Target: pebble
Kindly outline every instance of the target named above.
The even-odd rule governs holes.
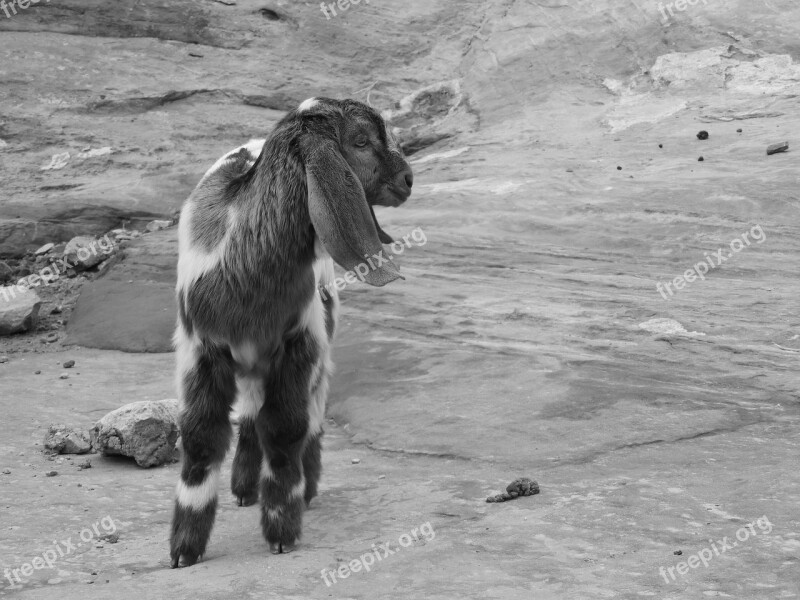
[[[737,128],[737,133],[742,133],[743,130],[740,128],[738,130]]]
[[[701,131],[697,133],[697,138],[700,140],[704,140],[708,139],[709,135],[708,131],[702,130]]]
[[[64,380],[69,378],[69,375],[67,374],[61,374],[58,378]]]
[[[682,551],[683,550],[677,550],[673,552],[674,555],[679,556],[683,554]]]
[[[767,155],[772,155],[778,153],[785,152],[789,147],[789,142],[787,141],[781,143],[770,145],[767,150]]]
[[[72,368],[75,364],[75,361],[73,360],[69,360],[63,363],[63,367],[66,369]]]
[[[54,248],[55,244],[53,243],[49,243],[44,245],[37,249],[34,253],[35,255],[40,256],[45,254],[49,252]]]
[[[617,170],[620,170],[621,172],[622,168],[621,166],[617,166]]]
[[[54,470],[46,473],[44,474],[48,477],[54,477],[58,475],[58,472]]]
[[[703,162],[704,161],[704,157],[702,156],[701,155],[698,159],[699,162]]]
[[[0,356],[0,363],[5,363],[9,361],[9,358],[6,356]]]
[[[3,469],[2,473],[7,475],[11,474],[11,470],[7,468],[5,469]]]
[[[379,474],[378,479],[385,479],[386,476],[384,475],[380,475]]]
[[[34,374],[41,374],[41,370],[36,370]]]
[[[360,459],[356,458],[353,458],[351,461],[352,464],[359,464],[361,462]]]

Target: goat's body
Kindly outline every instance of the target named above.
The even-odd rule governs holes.
[[[201,556],[213,524],[221,464],[231,439],[230,411],[236,402],[239,439],[230,486],[242,506],[256,502],[261,485],[262,525],[273,551],[288,551],[299,532],[303,503],[308,503],[316,493],[321,468],[320,445],[331,363],[330,350],[338,306],[337,292],[321,294],[317,290],[334,280],[333,262],[311,233],[296,231],[298,243],[288,249],[279,228],[295,225],[294,215],[267,194],[266,207],[250,202],[242,186],[255,188],[252,193],[262,193],[271,183],[246,178],[262,151],[265,140],[255,140],[225,155],[206,173],[182,209],[179,230],[178,298],[179,318],[174,341],[177,355],[177,385],[181,402],[181,426],[185,460],[176,500],[176,519],[173,525],[173,555]],[[237,186],[238,197],[229,195],[230,186]],[[178,522],[192,523],[183,531]]]
[[[231,412],[236,404],[239,436],[230,486],[241,507],[260,500],[262,531],[273,553],[289,552],[301,535],[303,510],[316,494],[321,470],[321,436],[331,364],[330,355],[338,307],[332,260],[348,271],[369,285],[381,286],[402,277],[390,258],[384,257],[381,242],[392,242],[377,222],[373,205],[399,206],[410,196],[413,174],[381,116],[373,109],[357,101],[317,98],[306,101],[282,118],[266,140],[255,140],[225,155],[205,174],[185,204],[180,218],[177,299],[179,317],[175,337],[183,460],[170,538],[172,567],[192,564],[204,553],[215,518],[220,469],[232,437]]]

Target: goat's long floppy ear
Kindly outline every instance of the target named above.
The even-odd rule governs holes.
[[[313,225],[326,250],[339,265],[364,277],[365,282],[374,286],[381,286],[403,277],[389,258],[383,256],[383,249],[372,213],[366,199],[362,186],[334,143],[326,141],[310,150],[306,158],[306,172],[308,191],[308,210]]]

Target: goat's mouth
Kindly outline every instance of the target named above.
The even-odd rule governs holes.
[[[382,229],[379,223],[375,214],[373,206],[369,205],[370,212],[375,226],[378,234],[379,240],[384,244],[390,244],[394,243],[394,239]]]

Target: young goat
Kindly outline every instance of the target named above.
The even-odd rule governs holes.
[[[331,362],[329,358],[338,305],[336,292],[317,293],[333,279],[333,259],[348,271],[369,261],[371,269],[360,278],[377,287],[401,277],[395,265],[382,255],[382,244],[393,241],[378,225],[372,205],[399,206],[410,196],[413,176],[401,150],[378,113],[358,101],[311,98],[283,118],[265,141],[254,141],[224,156],[207,172],[182,209],[180,221],[177,296],[179,316],[175,337],[183,459],[171,531],[171,567],[193,564],[204,554],[215,518],[220,467],[233,434],[229,415],[235,400],[239,401],[239,438],[230,486],[241,507],[257,502],[260,490],[262,531],[273,554],[290,552],[301,535],[303,509],[316,494],[321,470],[321,437]]]

